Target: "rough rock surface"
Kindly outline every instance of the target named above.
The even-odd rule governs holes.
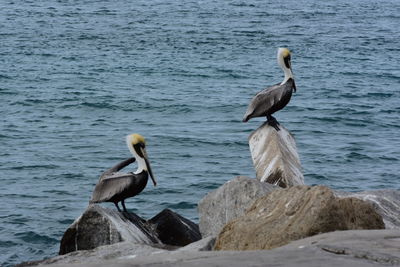
[[[382,218],[375,210],[372,205],[364,201],[354,198],[337,198],[329,188],[322,186],[297,186],[273,192],[257,200],[247,212],[245,215],[230,222],[223,228],[216,241],[215,250],[246,250],[269,249],[285,245],[291,241],[296,240],[321,233],[339,230],[364,229],[384,229],[384,224]]]
[[[114,244],[101,246],[90,250],[82,250],[76,251],[62,255],[40,261],[28,262],[22,263],[16,266],[20,267],[25,266],[31,266],[53,264],[62,264],[65,266],[71,266],[71,264],[82,264],[82,266],[86,266],[87,263],[92,263],[103,262],[107,260],[114,259],[128,258],[134,253],[145,256],[150,255],[155,252],[160,253],[166,251],[166,250],[148,245],[142,244],[137,244],[126,241],[116,243]]]
[[[301,165],[294,138],[287,129],[280,125],[280,131],[277,131],[268,124],[265,123],[249,135],[249,144],[257,179],[263,182],[266,182],[277,185],[284,188],[296,185],[304,185],[304,177],[303,177]]]
[[[352,193],[340,191],[335,191],[335,194],[340,197],[352,197],[356,198],[361,199],[370,203],[375,207],[377,211],[382,217],[385,224],[385,229],[400,229],[400,191],[398,190],[382,189],[384,190],[379,190],[367,191]]]
[[[258,181],[258,180],[243,176],[239,176],[227,182],[217,189],[208,193],[198,204],[198,209],[200,218],[199,223],[200,231],[203,237],[218,235],[221,230],[226,223],[244,214],[247,208],[251,206],[256,199],[265,195],[280,187]]]
[[[150,220],[146,221],[133,213],[119,212],[115,210],[102,208],[100,205],[90,205],[85,211],[66,231],[63,236],[61,241],[59,254],[62,255],[73,251],[93,249],[100,246],[113,244],[118,242],[127,241],[134,244],[149,244],[147,245],[162,244],[180,246],[184,246],[195,241],[199,240],[201,236],[197,225],[177,214],[167,209],[163,211]]]
[[[184,266],[226,266],[231,267],[254,266],[269,266],[326,267],[349,266],[363,267],[376,266],[398,266],[400,262],[400,230],[355,230],[351,231],[339,231],[322,234],[295,241],[285,246],[265,251],[193,251],[188,250],[162,251],[142,244],[142,249],[132,248],[127,242],[101,247],[88,251],[79,251],[60,256],[40,262],[22,264],[18,267],[38,265],[40,263],[49,267],[62,266],[74,266],[78,267],[89,266],[97,267],[114,266],[118,267],[149,266],[177,267]]]

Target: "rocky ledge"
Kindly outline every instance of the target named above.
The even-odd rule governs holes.
[[[118,243],[108,246],[104,246],[91,250],[77,251],[40,262],[48,267],[63,266],[74,266],[78,267],[88,266],[99,267],[114,266],[118,267],[139,266],[227,266],[231,267],[254,266],[292,266],[303,267],[324,266],[328,267],[347,266],[360,266],[358,267],[400,265],[400,230],[353,230],[351,231],[339,231],[322,234],[295,241],[285,246],[269,250],[245,251],[201,251],[200,247],[207,243],[202,240],[192,244],[190,249],[183,248],[173,251],[168,251],[145,245],[136,245],[128,242]],[[18,267],[33,266],[25,264]],[[196,243],[204,243],[197,247]]]

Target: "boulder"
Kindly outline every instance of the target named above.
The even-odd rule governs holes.
[[[384,224],[382,218],[375,210],[372,205],[364,201],[354,198],[337,198],[329,188],[322,186],[296,186],[282,190],[277,190],[257,200],[247,212],[242,216],[230,222],[226,225],[218,236],[215,246],[215,250],[245,250],[270,249],[284,245],[292,241],[321,233],[339,230],[364,229],[384,229]]]
[[[398,190],[382,189],[384,190],[378,190],[358,192],[353,193],[340,191],[335,191],[336,195],[343,198],[346,197],[352,197],[364,200],[372,204],[380,215],[381,215],[385,224],[385,229],[400,229],[400,215],[399,217],[400,209],[400,191]]]
[[[265,195],[280,187],[258,181],[258,180],[243,176],[239,176],[227,182],[217,189],[208,193],[198,204],[199,217],[199,223],[200,231],[203,237],[212,236],[217,236],[225,224],[231,220],[243,215],[245,213],[246,209],[250,207],[256,199]]]
[[[265,123],[249,135],[249,142],[250,150],[256,172],[256,178],[262,182],[270,183],[284,188],[299,185],[304,185],[304,179],[300,161],[296,146],[295,140],[288,130],[281,125],[279,126],[280,130],[278,131],[266,123]]]
[[[174,212],[168,209],[165,209],[157,215],[148,221],[148,222],[154,226],[152,227],[157,234],[158,237],[163,244],[178,246],[185,246],[193,242],[200,240],[201,236],[198,225]]]
[[[157,245],[162,247],[162,245],[184,246],[201,238],[197,225],[177,214],[167,209],[163,211],[150,220],[146,221],[134,213],[119,212],[115,210],[103,208],[98,205],[90,205],[85,211],[66,231],[63,236],[61,241],[59,254],[62,255],[71,252],[81,250],[87,250],[124,241],[136,244]]]

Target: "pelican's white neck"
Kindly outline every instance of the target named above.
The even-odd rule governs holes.
[[[141,157],[137,156],[136,158],[137,164],[138,162],[138,167],[136,171],[133,173],[137,174],[141,173],[143,170],[147,171],[147,166],[145,160]]]
[[[283,67],[281,66],[284,72],[285,77],[284,78],[284,79],[281,84],[281,85],[285,83],[291,78],[293,79],[293,75],[292,71],[284,66]]]
[[[144,158],[140,157],[136,152],[132,144],[131,138],[132,137],[128,135],[126,139],[127,144],[128,148],[133,156],[134,156],[138,164],[138,166],[137,170],[133,173],[137,174],[141,173],[144,170],[148,171],[147,170],[147,166],[145,161]]]
[[[290,53],[288,52],[290,51],[284,48],[280,48],[278,49],[277,60],[279,65],[282,69],[284,72],[285,77],[281,84],[281,85],[287,82],[290,78],[294,79],[293,74],[290,68],[287,67],[284,60],[284,54]]]

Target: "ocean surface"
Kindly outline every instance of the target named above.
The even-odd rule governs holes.
[[[388,188],[400,190],[400,0],[349,0],[326,1],[296,0],[283,1],[199,1],[57,0],[1,0],[0,8],[0,265],[9,266],[26,260],[37,260],[57,254],[61,237],[66,229],[86,208],[93,189],[101,172],[131,155],[125,145],[125,135],[136,132],[146,136],[148,153],[159,186],[155,187],[150,183],[141,194],[127,201],[127,208],[148,219],[165,208],[169,208],[194,221],[198,220],[197,203],[205,194],[238,175],[255,176],[247,141],[247,136],[265,120],[261,117],[242,124],[241,119],[252,96],[265,87],[282,81],[283,74],[276,62],[277,47],[289,47],[292,52],[292,64],[298,91],[285,109],[275,114],[277,119],[295,135],[307,185],[323,184],[336,189],[355,191]],[[135,171],[135,165],[127,167],[125,171]]]

